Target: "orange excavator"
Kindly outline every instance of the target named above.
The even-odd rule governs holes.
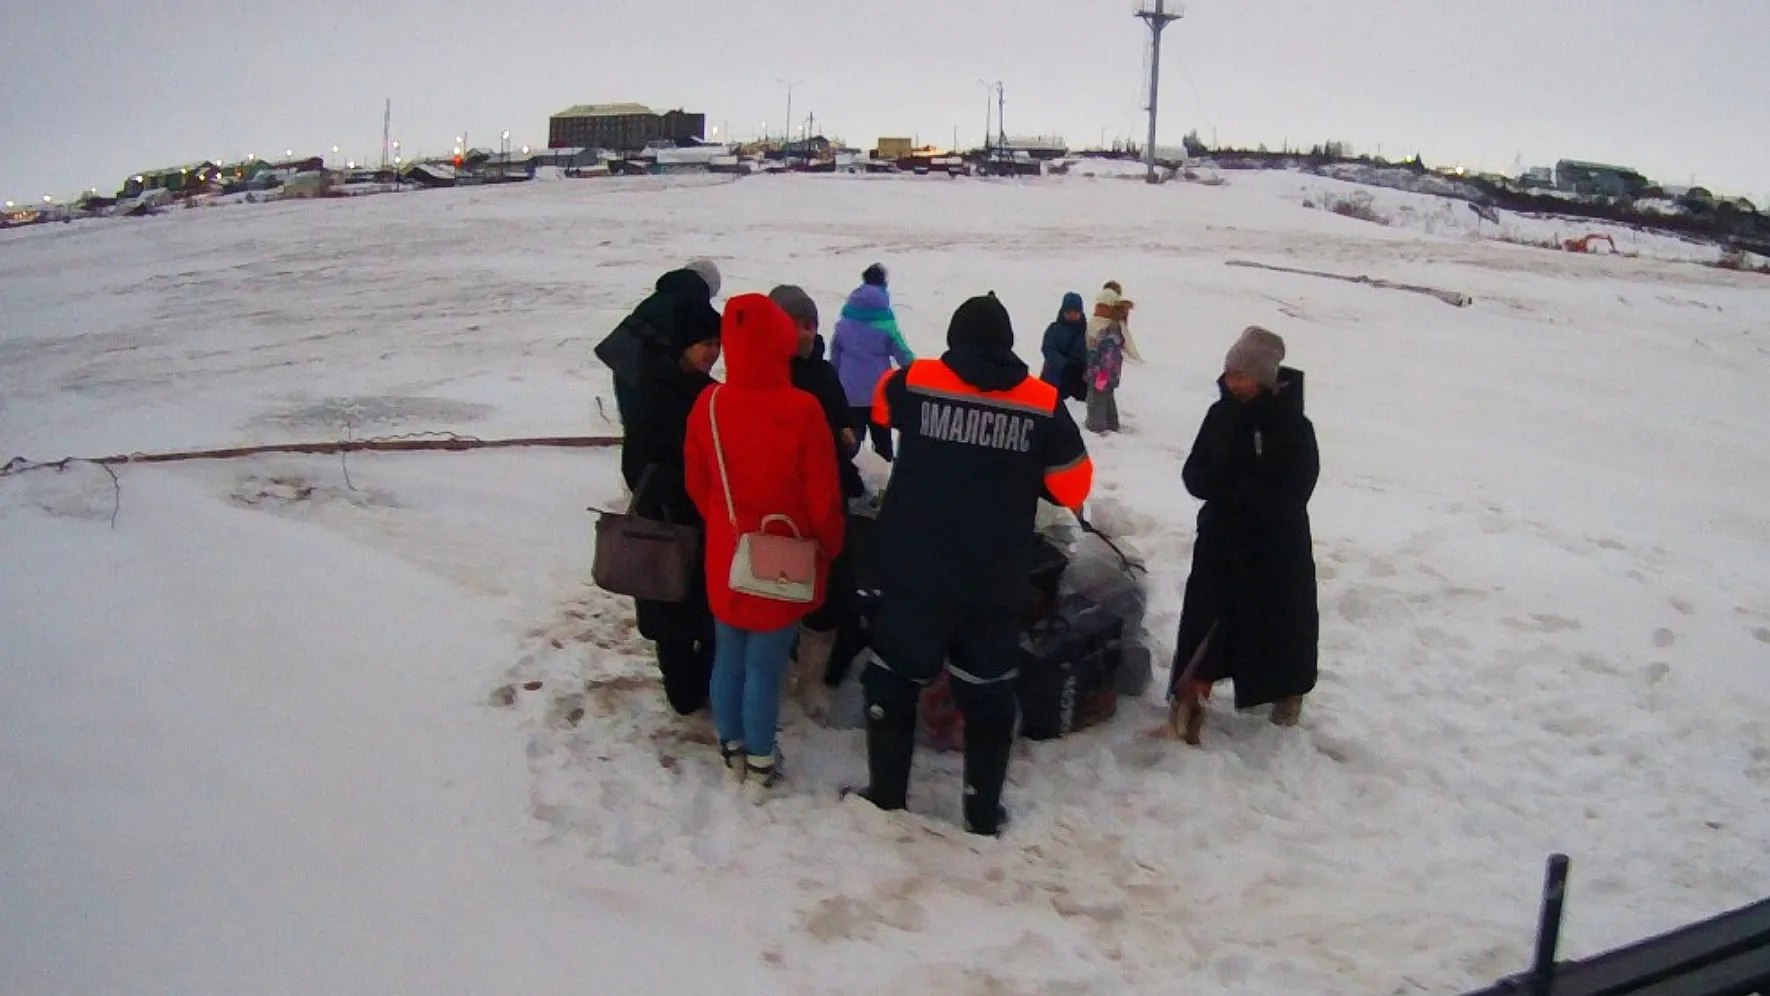
[[[1590,253],[1594,251],[1593,247],[1596,243],[1601,242],[1608,244],[1612,255],[1619,253],[1611,235],[1599,233],[1593,233],[1577,239],[1566,240],[1561,244],[1564,251],[1580,253]]]

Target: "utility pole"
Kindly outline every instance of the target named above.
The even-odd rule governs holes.
[[[978,82],[986,88],[986,124],[982,148],[985,155],[985,161],[987,165],[992,146],[992,132],[991,128],[992,122],[993,103],[991,99],[994,90],[1000,83],[993,85],[987,81],[980,78]]]
[[[381,170],[386,170],[389,164],[390,133],[391,99],[387,98],[384,110],[384,130],[381,163]]]
[[[1148,102],[1149,123],[1145,159],[1148,168],[1147,183],[1159,183],[1156,168],[1156,146],[1158,111],[1161,40],[1163,31],[1169,24],[1182,18],[1184,14],[1183,4],[1175,0],[1175,10],[1169,11],[1166,7],[1167,0],[1153,0],[1153,7],[1145,0],[1145,6],[1134,15],[1145,21],[1152,35],[1150,70],[1150,88]]]

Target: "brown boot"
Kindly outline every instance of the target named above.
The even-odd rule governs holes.
[[[831,697],[825,680],[828,664],[833,652],[838,633],[834,630],[822,632],[800,628],[798,640],[798,653],[793,669],[794,694],[806,716],[816,722],[822,722],[828,711]]]
[[[1296,726],[1300,720],[1303,702],[1303,696],[1293,696],[1282,699],[1273,705],[1270,715],[1270,722],[1274,725],[1284,727]]]
[[[1193,746],[1199,746],[1202,742],[1202,728],[1205,714],[1204,703],[1210,687],[1204,684],[1202,693],[1198,682],[1187,682],[1173,699],[1170,708],[1170,724],[1176,737]]]

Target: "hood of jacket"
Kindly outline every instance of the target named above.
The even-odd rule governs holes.
[[[1299,369],[1281,365],[1278,374],[1279,389],[1275,392],[1263,390],[1252,400],[1244,404],[1255,410],[1283,416],[1301,416],[1305,414],[1305,373]],[[1220,376],[1217,381],[1221,399],[1237,401],[1228,390],[1225,377]]]
[[[1001,302],[991,293],[967,299],[956,310],[949,325],[947,339],[949,348],[941,360],[965,382],[981,390],[998,391],[1012,389],[1028,377],[1028,368],[1013,352],[1014,337],[1010,317]]]
[[[1055,323],[1078,328],[1085,327],[1088,317],[1088,312],[1082,297],[1079,293],[1069,292],[1064,295],[1059,311],[1055,319]],[[1073,311],[1078,314],[1078,318],[1073,321],[1066,318],[1066,314]]]
[[[736,388],[782,388],[791,386],[791,362],[797,353],[798,335],[796,324],[778,304],[763,294],[744,294],[729,300],[724,311],[720,336],[725,359],[726,383]]]
[[[864,284],[849,295],[844,308],[844,316],[867,322],[873,316],[868,313],[881,313],[890,311],[891,307],[889,293],[883,286]]]

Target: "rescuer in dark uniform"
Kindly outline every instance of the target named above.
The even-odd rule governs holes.
[[[1093,468],[1080,434],[1054,387],[1036,378],[1015,354],[1009,313],[992,293],[963,302],[948,325],[948,350],[939,360],[921,360],[882,379],[875,393],[873,420],[898,431],[901,445],[877,523],[877,561],[883,592],[862,683],[866,698],[869,786],[858,793],[882,810],[905,808],[921,692],[946,665],[965,728],[963,813],[968,832],[997,835],[1007,818],[1001,802],[1016,718],[1020,623],[1029,594],[1037,503],[1042,496],[1079,513],[1092,485]]]

